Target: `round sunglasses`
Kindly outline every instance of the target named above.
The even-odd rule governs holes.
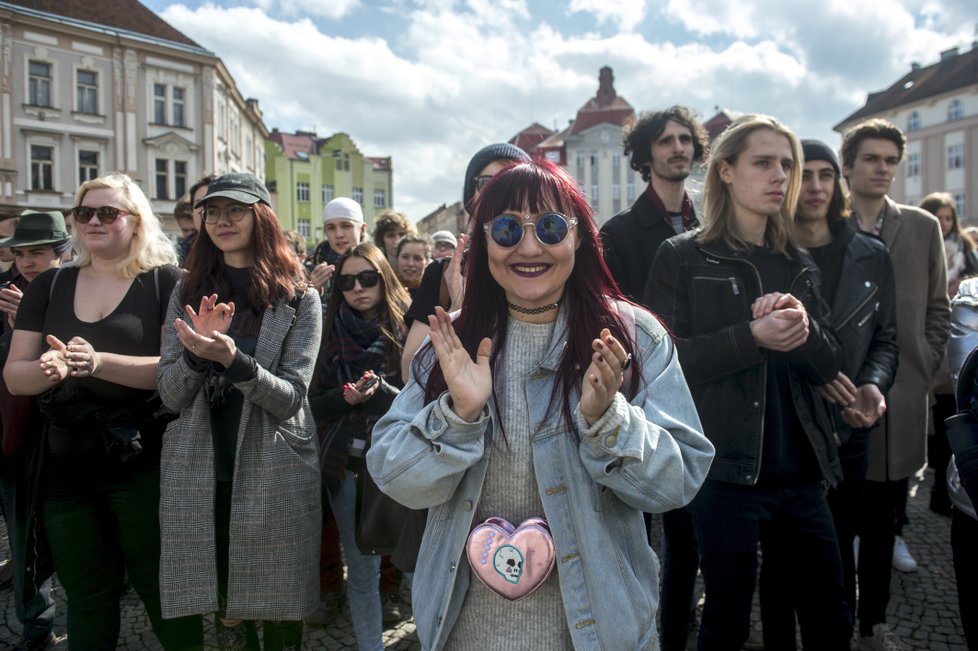
[[[337,282],[338,286],[341,291],[350,291],[354,289],[356,282],[359,282],[362,288],[366,289],[375,286],[379,281],[379,272],[375,270],[365,270],[355,274],[343,274],[338,276]]]
[[[128,210],[116,208],[111,206],[94,207],[86,206],[76,206],[71,211],[76,222],[83,224],[89,223],[94,216],[97,216],[101,224],[106,225],[113,223],[120,214],[131,214]]]
[[[483,228],[494,243],[502,248],[514,248],[522,241],[528,227],[533,227],[537,239],[543,246],[554,246],[559,244],[567,238],[571,227],[577,225],[577,219],[571,219],[558,212],[546,212],[539,215],[535,222],[530,221],[530,216],[526,215],[522,222],[518,216],[505,213],[484,224]]]

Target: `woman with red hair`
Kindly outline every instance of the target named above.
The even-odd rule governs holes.
[[[652,315],[623,299],[605,267],[591,207],[567,172],[544,160],[512,164],[487,183],[473,206],[474,229],[466,272],[467,286],[460,315],[454,322],[440,307],[429,320],[432,336],[413,361],[410,382],[376,426],[367,461],[373,478],[382,490],[408,507],[430,509],[415,576],[415,616],[424,649],[530,648],[535,649],[657,649],[655,622],[658,564],[647,540],[642,511],[659,512],[687,504],[703,480],[713,458],[667,333]]]
[[[307,396],[320,338],[322,314],[317,291],[307,291],[301,269],[270,206],[268,191],[256,177],[243,174],[227,174],[212,181],[196,207],[202,208],[203,226],[187,258],[187,272],[173,293],[163,338],[158,380],[163,402],[180,416],[167,430],[162,455],[160,520],[162,537],[160,579],[164,617],[194,616],[217,611],[217,642],[221,649],[258,648],[255,620],[263,620],[264,649],[301,648],[302,620],[318,603],[318,569],[321,520],[317,438]],[[188,648],[201,648],[204,635],[200,624]]]

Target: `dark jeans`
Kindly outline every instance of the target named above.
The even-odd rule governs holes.
[[[6,524],[11,556],[11,564],[14,569],[13,576],[14,600],[17,619],[22,624],[22,637],[26,640],[38,640],[46,638],[52,631],[55,614],[55,603],[51,593],[51,579],[47,578],[39,587],[36,594],[25,604],[23,600],[23,585],[26,559],[25,550],[27,524],[24,509],[17,506],[18,496],[22,501],[25,496],[17,494],[22,485],[16,478],[0,476],[0,503]]]
[[[801,604],[806,591],[804,586],[793,585],[790,579],[791,565],[794,555],[788,541],[782,539],[776,528],[769,528],[762,540],[763,559],[760,582],[760,598],[765,648],[790,651],[796,648],[795,612],[797,608],[804,649],[813,648],[811,638],[813,629],[821,625]],[[868,465],[868,430],[862,429],[853,432],[849,440],[838,449],[843,472],[843,480],[826,494],[836,531],[851,622],[855,620],[856,591],[855,560],[853,550],[853,541],[858,532],[860,514],[859,510],[865,484]]]
[[[689,633],[690,615],[694,606],[695,579],[699,568],[699,557],[692,517],[686,507],[663,513],[662,527],[663,555],[660,607],[660,643],[663,651],[684,651]]]
[[[898,530],[901,505],[907,503],[908,479],[879,482],[866,480],[861,507],[859,560],[859,596],[858,613],[860,635],[871,636],[873,625],[886,622],[886,610],[890,596],[890,583],[894,538]]]
[[[978,649],[978,521],[954,508],[951,525],[951,542],[956,582],[957,586],[960,618],[963,626],[967,644],[969,649]]]
[[[790,569],[793,584],[805,587],[803,604],[820,624],[812,633],[812,648],[848,650],[852,627],[842,577],[841,562],[833,523],[820,483],[814,481],[790,487],[769,487],[747,486],[707,480],[688,508],[693,517],[706,593],[706,599],[698,640],[698,651],[728,650],[739,651],[748,637],[753,593],[758,570],[757,548],[763,531],[775,526],[791,553]]]
[[[935,511],[947,513],[951,505],[947,485],[947,468],[951,455],[950,445],[946,436],[945,420],[957,413],[956,400],[954,394],[936,394],[932,412],[934,431],[934,435],[928,437],[927,454],[929,467],[934,470],[934,483],[931,491],[930,508]]]
[[[151,464],[138,470],[115,469],[108,473],[73,472],[75,487],[66,489],[65,475],[58,477],[57,485],[50,484],[51,473],[59,472],[51,458],[46,472],[48,479],[42,506],[44,524],[53,556],[55,569],[67,596],[67,625],[69,648],[73,651],[113,651],[117,647],[120,625],[120,600],[126,575],[145,606],[153,630],[166,649],[183,648],[187,619],[163,620],[161,616],[159,584],[160,540],[159,520],[160,480],[159,467]]]

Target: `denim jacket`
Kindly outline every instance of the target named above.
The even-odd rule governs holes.
[[[556,566],[568,627],[576,649],[657,649],[655,621],[659,564],[647,541],[642,512],[662,512],[685,505],[695,496],[709,469],[714,449],[704,435],[671,340],[661,325],[648,313],[635,308],[635,368],[641,372],[639,392],[629,403],[620,392],[604,415],[589,428],[577,409],[574,424],[565,420],[558,405],[548,414],[548,404],[567,337],[568,324],[562,308],[547,353],[540,367],[526,378],[534,468],[538,488],[556,548]],[[493,447],[491,441],[495,411],[491,402],[476,422],[463,422],[451,409],[447,393],[425,405],[422,387],[412,379],[376,426],[366,464],[380,489],[408,507],[430,509],[414,581],[415,615],[423,649],[442,650],[458,616],[470,582],[470,572],[464,549],[480,495]]]

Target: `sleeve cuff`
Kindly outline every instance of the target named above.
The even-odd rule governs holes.
[[[210,367],[210,362],[195,355],[185,348],[184,349],[183,356],[185,361],[192,371],[199,372],[204,372]]]
[[[244,353],[240,349],[236,351],[235,357],[230,366],[228,366],[222,374],[233,383],[243,382],[253,379],[257,374],[257,365],[255,359]]]
[[[618,391],[612,401],[612,402],[601,417],[589,426],[581,413],[579,403],[575,413],[578,428],[583,437],[591,442],[607,443],[607,439],[616,439],[604,447],[613,448],[617,442],[616,433],[624,422],[628,404],[626,398]],[[605,441],[601,441],[602,434],[608,434]]]

